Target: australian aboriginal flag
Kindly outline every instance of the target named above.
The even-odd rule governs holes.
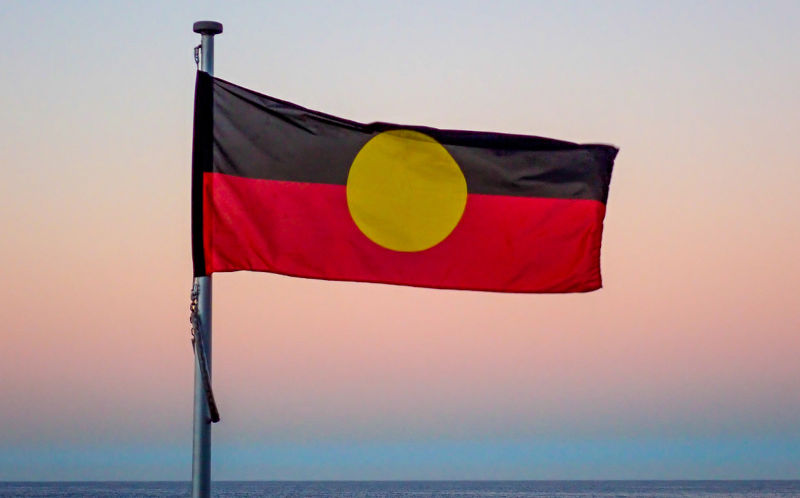
[[[361,124],[291,104],[198,72],[195,99],[192,199],[193,258],[195,276],[239,270],[263,271],[310,278],[386,283],[426,287],[513,292],[584,292],[601,288],[600,249],[610,179],[617,148],[607,145],[574,143],[531,136],[440,129],[384,123]]]

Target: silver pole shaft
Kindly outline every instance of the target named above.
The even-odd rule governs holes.
[[[200,367],[198,355],[195,355],[195,369],[194,392],[192,484],[192,496],[196,498],[208,498],[210,494],[211,470],[211,423],[207,398]],[[198,313],[202,326],[198,333],[202,334],[202,341],[205,347],[206,359],[210,383],[212,360],[212,316],[211,312],[212,282],[211,276],[195,277],[195,282],[198,287]],[[222,32],[222,24],[211,21],[200,21],[193,24],[194,32],[201,34],[201,61],[200,70],[212,75],[214,70],[214,36]]]
[[[210,494],[211,433],[211,424],[207,398],[199,362],[199,356],[195,354],[194,405],[193,414],[193,449],[192,472],[192,496],[198,498],[208,498]],[[208,368],[209,380],[211,373],[211,300],[212,282],[210,276],[195,277],[195,282],[198,287],[198,312],[202,326],[197,333],[202,334]]]

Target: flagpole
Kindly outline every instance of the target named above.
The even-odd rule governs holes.
[[[210,496],[211,430],[211,419],[208,400],[200,364],[200,356],[195,354],[194,406],[193,413],[193,450],[192,473],[192,496],[198,498],[206,498]],[[204,348],[209,380],[211,373],[211,303],[212,283],[211,276],[195,277],[194,284],[198,290],[197,299],[197,310],[201,326],[197,333],[201,334],[202,344]],[[198,21],[193,24],[193,32],[201,34],[201,53],[200,70],[212,75],[214,71],[214,36],[223,32],[222,23],[211,21]]]

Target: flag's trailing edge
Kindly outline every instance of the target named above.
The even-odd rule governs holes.
[[[192,194],[193,259],[195,276],[227,271],[252,270],[319,279],[376,282],[426,287],[514,292],[585,292],[601,288],[600,247],[610,179],[617,148],[607,145],[574,143],[531,136],[449,130],[382,123],[361,124],[294,105],[198,72],[196,83]]]

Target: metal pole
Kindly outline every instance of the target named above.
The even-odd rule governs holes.
[[[210,496],[211,430],[211,421],[209,413],[208,402],[203,382],[198,355],[195,355],[194,403],[193,430],[192,496],[198,498],[206,498]],[[211,307],[212,285],[211,276],[195,277],[195,283],[198,288],[198,312],[202,326],[198,333],[202,334],[202,338],[205,349],[209,378],[211,373],[211,318]],[[223,32],[222,23],[211,21],[199,21],[194,23],[193,28],[194,32],[201,34],[201,61],[200,70],[213,76],[214,60],[214,36]]]

